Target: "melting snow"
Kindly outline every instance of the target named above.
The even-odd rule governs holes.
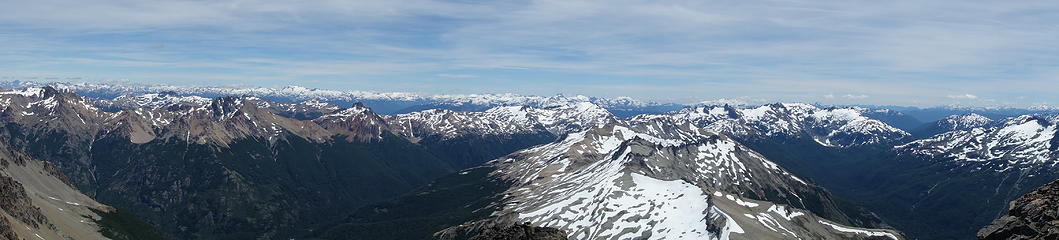
[[[822,220],[818,222],[825,225],[826,225],[838,231],[843,232],[859,234],[868,236],[877,237],[885,237],[896,240],[901,240],[896,236],[888,232],[880,232],[857,229],[845,227],[830,223]]]

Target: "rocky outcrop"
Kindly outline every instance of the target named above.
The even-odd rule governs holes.
[[[504,227],[496,227],[487,229],[480,234],[469,239],[472,240],[564,240],[568,239],[565,232],[559,229],[544,227],[537,227],[522,223]]]
[[[31,200],[21,184],[10,177],[6,176],[0,175],[0,209],[6,212],[14,218],[34,228],[38,228],[42,225],[50,224],[45,216],[41,212],[40,208],[33,205]]]
[[[1011,202],[1008,215],[1003,216],[978,232],[978,238],[986,240],[1013,239],[1059,239],[1059,181],[1055,181],[1035,190],[1012,202]]]
[[[566,232],[560,229],[548,227],[540,227],[516,221],[515,216],[508,215],[484,221],[478,221],[452,228],[447,229],[435,235],[435,239],[444,240],[467,239],[472,240],[565,240],[569,239]]]
[[[16,240],[19,238],[18,237],[13,230],[11,226],[11,223],[5,218],[0,218],[0,239],[5,240]]]

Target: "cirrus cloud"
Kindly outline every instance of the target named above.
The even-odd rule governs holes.
[[[980,98],[976,95],[970,94],[960,94],[956,95],[948,95],[947,97],[951,99],[976,99]]]

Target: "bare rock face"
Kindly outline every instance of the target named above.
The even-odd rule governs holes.
[[[990,225],[979,231],[978,238],[987,240],[1010,239],[1059,239],[1059,180],[1039,188],[1011,203],[1008,214],[996,220]]]
[[[518,222],[512,215],[498,217],[491,221],[479,221],[444,230],[435,235],[435,239],[444,240],[467,239],[472,240],[568,240],[566,231],[557,228],[533,226],[527,223]]]
[[[536,227],[525,224],[516,224],[502,228],[492,228],[474,237],[470,238],[472,240],[564,240],[568,239],[564,231],[554,228],[540,227]]]
[[[21,184],[10,177],[0,175],[0,209],[6,212],[14,218],[35,228],[38,228],[42,225],[49,224],[48,220],[41,212],[40,208],[33,205],[32,201]]]
[[[11,226],[11,223],[5,218],[0,218],[0,239],[7,240],[13,240],[18,239],[18,237],[13,230]]]
[[[318,117],[311,121],[324,129],[338,135],[345,136],[348,141],[373,141],[381,139],[384,134],[392,131],[386,121],[370,109],[359,103],[351,107]]]

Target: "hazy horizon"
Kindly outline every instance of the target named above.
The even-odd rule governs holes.
[[[776,103],[803,103],[824,106],[852,106],[890,108],[916,108],[920,109],[941,108],[948,108],[1017,109],[1055,110],[1059,107],[1047,105],[1042,105],[1022,107],[1016,106],[981,106],[954,104],[917,106],[911,105],[875,104],[870,103],[854,104],[830,104],[817,101],[793,101],[745,98],[713,98],[705,97],[700,100],[688,102],[674,102],[658,101],[627,96],[598,96],[592,95],[560,92],[551,94],[522,94],[511,92],[479,92],[436,94],[419,92],[399,91],[379,91],[356,89],[321,88],[298,85],[270,86],[238,85],[192,85],[145,83],[134,83],[126,81],[101,81],[97,82],[79,81],[81,79],[11,79],[0,77],[0,83],[7,82],[31,82],[35,84],[43,85],[60,83],[65,84],[95,84],[113,86],[133,87],[134,88],[141,87],[146,88],[157,87],[195,88],[247,89],[252,88],[265,88],[279,90],[289,87],[299,87],[314,90],[350,92],[381,94],[413,95],[419,97],[429,98],[434,97],[464,97],[474,95],[493,95],[500,96],[508,94],[523,97],[549,97],[556,96],[575,97],[579,96],[609,99],[628,98],[650,104],[671,104],[687,106],[704,105],[721,105],[725,104],[753,106]],[[828,99],[825,95],[822,99]]]

